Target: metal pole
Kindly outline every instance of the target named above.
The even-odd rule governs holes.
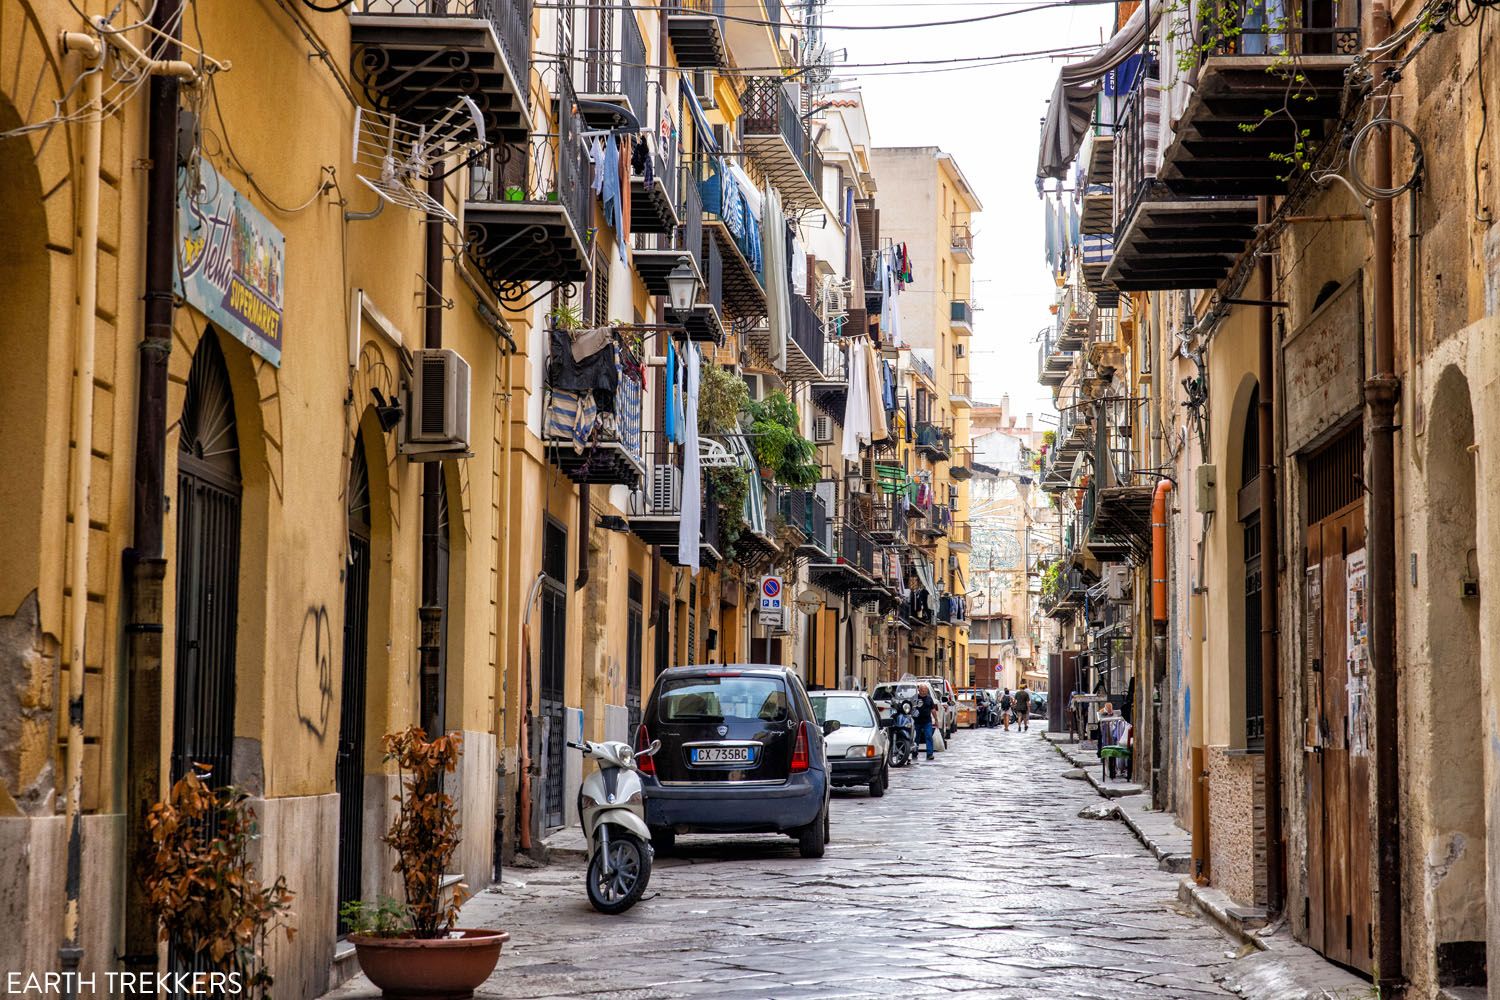
[[[1274,915],[1284,908],[1285,878],[1282,836],[1282,794],[1278,628],[1279,549],[1274,428],[1275,360],[1275,335],[1271,301],[1273,289],[1272,258],[1263,254],[1258,264],[1260,298],[1265,302],[1259,309],[1259,396],[1258,429],[1261,542],[1261,676],[1264,730],[1265,833],[1268,910]],[[1270,198],[1259,198],[1259,221],[1264,227],[1271,219]]]
[[[1374,371],[1365,383],[1369,444],[1368,531],[1370,606],[1370,652],[1375,691],[1375,797],[1378,903],[1377,951],[1378,987],[1382,996],[1398,995],[1404,983],[1401,894],[1400,761],[1397,718],[1396,633],[1395,471],[1394,448],[1396,401],[1401,384],[1395,370],[1393,254],[1394,231],[1391,199],[1375,200],[1372,266],[1374,311]],[[1372,186],[1390,188],[1392,165],[1391,129],[1380,129],[1372,148]],[[1390,13],[1382,3],[1374,8],[1372,34],[1377,45],[1390,34]]]
[[[136,443],[133,465],[133,547],[125,555],[125,574],[130,583],[129,619],[125,627],[129,679],[126,811],[126,858],[138,858],[150,839],[144,823],[149,808],[159,800],[162,757],[162,646],[164,626],[164,534],[168,372],[174,317],[177,134],[180,82],[174,75],[153,75],[149,85],[148,152],[144,261],[144,331],[138,351]],[[142,879],[127,865],[122,965],[134,973],[151,972],[157,969],[157,923],[151,915]],[[157,58],[170,61],[178,55],[177,33],[182,0],[158,0],[151,22],[158,39]]]

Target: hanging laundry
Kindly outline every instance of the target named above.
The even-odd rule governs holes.
[[[592,167],[591,188],[596,196],[602,196],[604,180],[605,160],[605,151],[600,138],[595,137],[589,149],[589,155]]]
[[[885,441],[889,436],[889,430],[885,414],[882,389],[880,382],[879,365],[873,345],[862,337],[858,342],[861,346],[866,383],[866,404],[869,412],[870,442]]]
[[[767,301],[767,322],[770,335],[769,359],[778,370],[786,371],[786,343],[791,328],[790,292],[787,282],[788,269],[785,219],[782,213],[780,198],[775,188],[767,186],[763,194],[764,217],[762,234],[763,256],[763,279]]]
[[[701,563],[701,479],[698,428],[699,381],[701,359],[696,345],[690,343],[687,347],[686,397],[684,414],[685,432],[682,502],[678,539],[678,562],[691,568],[692,575],[697,576]]]
[[[867,383],[867,368],[857,350],[859,344],[851,343],[846,346],[846,369],[848,373],[848,387],[846,396],[841,447],[841,455],[848,462],[860,462],[861,446],[869,443],[871,430],[869,416],[869,387]]]
[[[674,344],[669,336],[668,341],[665,366],[665,378],[664,433],[669,442],[678,444],[678,432],[679,424],[677,399],[679,390],[676,370],[677,362]]]

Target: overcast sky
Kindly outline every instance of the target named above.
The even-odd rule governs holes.
[[[855,78],[864,97],[876,146],[935,145],[954,155],[985,206],[977,227],[974,296],[982,308],[975,321],[971,364],[977,397],[992,402],[1009,391],[1015,412],[1050,409],[1050,391],[1036,383],[1036,333],[1052,321],[1048,310],[1056,291],[1043,260],[1043,209],[1034,181],[1040,123],[1061,62],[1046,59],[955,71],[886,76],[902,67],[835,70],[840,79]],[[848,64],[992,55],[1099,43],[1114,11],[1110,4],[1023,13],[984,22],[924,29],[828,31],[829,45],[847,50]],[[945,0],[900,3],[895,0],[828,0],[825,25],[871,25],[953,20],[1034,5],[1039,0]]]

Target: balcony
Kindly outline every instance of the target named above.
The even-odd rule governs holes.
[[[956,224],[950,227],[950,250],[954,256],[972,263],[974,259],[973,235],[968,224]]]
[[[748,571],[758,572],[782,556],[781,544],[776,536],[773,520],[778,511],[775,489],[759,476],[752,474],[749,494],[743,514],[743,527],[733,546],[733,560]]]
[[[952,405],[958,409],[968,409],[972,407],[973,401],[973,387],[971,377],[965,374],[954,374],[952,378],[952,384],[949,398]]]
[[[949,460],[951,454],[953,433],[951,427],[940,426],[930,422],[917,422],[915,429],[915,444],[917,451],[933,462]]]
[[[792,294],[790,306],[791,324],[785,347],[783,376],[788,383],[816,383],[824,378],[818,364],[825,359],[826,337],[821,320],[803,297]],[[767,324],[761,324],[750,330],[747,339],[749,348],[769,367],[774,356],[770,330]]]
[[[807,568],[809,583],[839,595],[884,589],[877,576],[876,563],[876,543],[846,519],[833,524],[834,550],[823,556],[810,559]]]
[[[1061,351],[1077,351],[1085,345],[1090,320],[1093,314],[1093,301],[1075,283],[1064,288],[1058,305],[1057,320],[1056,347]]]
[[[826,560],[834,551],[831,523],[824,498],[812,490],[789,490],[782,491],[779,498],[778,507],[780,515],[787,527],[793,530],[798,539],[795,549],[795,555]]]
[[[925,544],[934,544],[938,538],[946,537],[952,524],[952,512],[951,507],[945,504],[934,504],[928,512],[928,516],[920,524],[916,525],[916,533],[927,540]]]
[[[1118,305],[1119,289],[1105,280],[1105,273],[1114,256],[1114,237],[1112,227],[1108,235],[1085,235],[1080,238],[1080,271],[1084,279],[1087,294],[1092,296],[1096,307],[1114,307]]]
[[[1059,386],[1066,380],[1077,352],[1060,350],[1057,345],[1057,331],[1048,331],[1044,336],[1039,348],[1039,365],[1038,382],[1044,385],[1055,387]]]
[[[647,545],[676,545],[682,509],[683,469],[679,446],[673,445],[662,431],[650,431],[643,434],[644,478],[639,487],[630,494],[626,510],[626,519],[631,531]]]
[[[1080,165],[1083,171],[1079,228],[1081,235],[1112,235],[1114,226],[1113,209],[1113,169],[1115,137],[1112,133],[1091,130],[1080,153]]]
[[[1098,402],[1095,450],[1105,458],[1104,468],[1093,477],[1085,497],[1085,507],[1088,515],[1085,542],[1092,554],[1101,561],[1112,559],[1128,559],[1139,564],[1149,561],[1151,541],[1151,507],[1157,477],[1136,468],[1132,430],[1138,413],[1145,401],[1141,399],[1115,398]]]
[[[481,110],[490,142],[524,143],[530,130],[528,103],[532,0],[355,0],[349,9],[353,75],[374,108],[416,123],[426,123],[445,113],[461,96],[471,98]]]
[[[714,495],[713,482],[705,478],[702,489],[702,499],[700,511],[700,565],[710,568],[717,568],[723,559],[725,546],[721,530],[722,510]],[[674,536],[672,544],[662,545],[662,556],[670,562],[680,566],[690,564],[682,555]]]
[[[948,542],[950,552],[966,553],[972,550],[972,526],[968,521],[963,522],[956,522],[948,529]]]
[[[877,494],[872,499],[872,513],[868,533],[875,543],[885,545],[903,545],[909,541],[909,524],[906,505],[899,496],[892,494]]]
[[[725,11],[725,0],[665,0],[662,6],[665,10],[668,35],[677,58],[678,65],[690,69],[712,69],[721,71],[728,68],[727,50],[725,45],[723,15]]]
[[[589,250],[584,238],[593,220],[586,153],[580,137],[581,123],[572,108],[571,91],[563,80],[564,100],[559,108],[557,133],[530,135],[525,141],[495,145],[470,168],[470,194],[465,209],[465,232],[475,264],[505,301],[524,299],[531,287],[542,282],[567,283],[584,280],[589,274]]]
[[[1161,156],[1157,146],[1157,125],[1161,109],[1161,87],[1154,64],[1141,73],[1124,104],[1115,148],[1115,236],[1113,257],[1102,278],[1120,291],[1137,291],[1212,288],[1226,276],[1255,232],[1257,203],[1250,197],[1211,198],[1177,194],[1158,177]]]
[[[669,275],[681,264],[686,263],[703,286],[707,286],[709,264],[704,255],[703,215],[696,185],[683,176],[675,185],[681,196],[678,224],[664,232],[637,234],[632,264],[649,294],[663,296],[669,295]],[[685,173],[685,167],[678,172]]]
[[[1346,73],[1361,49],[1361,0],[1312,0],[1289,9],[1279,0],[1212,0],[1204,5],[1197,52],[1203,53],[1191,94],[1176,126],[1174,142],[1163,153],[1159,178],[1174,194],[1237,197],[1286,194],[1291,179],[1302,174],[1301,162],[1311,162],[1340,114]]]
[[[683,321],[690,340],[720,345],[724,343],[727,325],[723,313],[723,263],[717,242],[700,238],[703,251],[704,284],[699,294],[698,300]]]
[[[647,104],[646,50],[634,7],[629,0],[605,0],[589,14],[591,45],[582,50],[583,58],[574,62],[574,86],[580,100],[595,105],[597,109],[585,105],[581,114],[587,128],[609,129],[617,126],[615,116],[601,115],[605,106],[616,106],[626,111],[644,128],[650,131],[651,125]]]
[[[646,108],[642,113],[644,150],[631,165],[631,230],[637,233],[671,233],[682,221],[679,216],[680,194],[683,182],[676,127],[666,98],[659,84],[654,81],[645,89]]]
[[[790,90],[779,77],[748,77],[741,99],[744,112],[740,120],[741,145],[780,192],[783,202],[790,211],[822,210],[821,190],[821,162],[799,109],[794,105]]]
[[[812,383],[811,390],[812,401],[817,408],[838,423],[842,425],[848,394],[848,362],[846,346],[842,340],[828,340],[825,344],[820,365],[820,377]]]
[[[692,185],[705,238],[715,240],[721,253],[724,309],[728,319],[752,323],[766,315],[766,298],[761,278],[762,252],[757,233],[751,228],[738,184],[716,161],[699,161],[696,166],[697,183]]]
[[[951,480],[963,481],[971,478],[974,472],[975,458],[974,449],[970,446],[954,447],[950,461],[949,476]]]
[[[969,300],[950,300],[950,328],[956,335],[965,336],[972,334],[974,322],[974,306]]]
[[[547,392],[544,403],[543,432],[548,460],[573,481],[580,484],[626,485],[633,490],[639,486],[644,467],[642,420],[643,389],[639,364],[625,356],[624,348],[614,348],[617,385],[613,398],[614,413],[596,412],[592,390],[581,387],[592,383],[593,375],[574,368],[567,334],[552,330],[550,337]]]

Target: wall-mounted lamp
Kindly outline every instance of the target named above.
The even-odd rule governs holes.
[[[370,391],[375,403],[375,410],[378,422],[383,432],[389,433],[399,425],[403,415],[403,408],[399,400],[387,400],[379,388],[372,387]]]
[[[687,258],[682,258],[679,264],[668,274],[667,279],[670,306],[674,313],[680,316],[690,312],[695,301],[700,283]]]

